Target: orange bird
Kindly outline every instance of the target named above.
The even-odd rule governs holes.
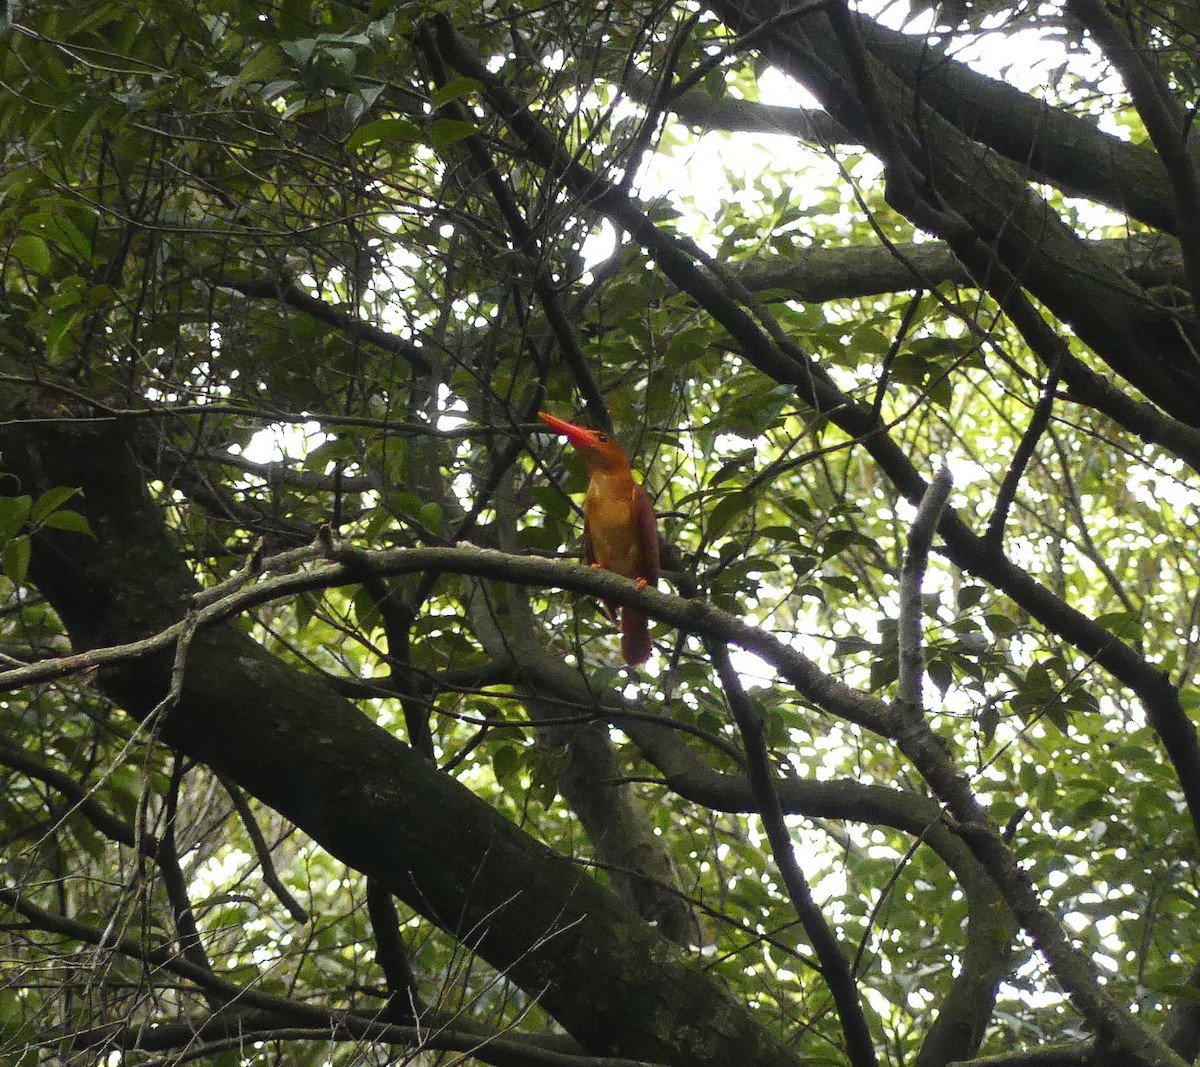
[[[607,569],[636,581],[639,588],[658,581],[660,570],[659,544],[654,510],[646,490],[634,480],[630,463],[620,445],[610,434],[576,425],[544,412],[538,412],[539,418],[550,427],[567,438],[579,453],[589,472],[590,479],[584,502],[584,545],[587,562],[593,567]],[[648,660],[652,649],[648,617],[627,607],[621,609],[622,654],[628,664],[636,666]],[[611,618],[617,619],[617,606],[607,601],[603,604]]]

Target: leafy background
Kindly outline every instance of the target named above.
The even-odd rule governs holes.
[[[921,607],[926,649],[923,724],[988,812],[992,837],[1033,881],[1045,912],[1096,970],[1082,980],[1136,1025],[1195,1055],[1196,833],[1186,800],[1196,784],[1195,428],[1194,159],[1175,160],[1108,31],[1124,33],[1170,116],[1188,116],[1196,84],[1194,15],[1181,5],[969,5],[905,19],[898,7],[856,14],[878,82],[839,81],[816,61],[829,11],[768,20],[754,5],[166,4],[10,4],[0,47],[1,651],[9,668],[149,635],[188,613],[157,581],[151,552],[121,626],[75,623],[81,608],[47,571],[155,530],[202,590],[331,534],[355,550],[471,545],[516,556],[577,557],[583,470],[532,418],[539,408],[617,427],[654,499],[667,552],[667,589],[735,615],[886,708],[898,695],[902,563],[925,481],[946,465],[962,535],[930,558]],[[754,758],[731,708],[744,699],[760,720],[801,869],[850,969],[879,1061],[930,1065],[1056,1044],[1066,1063],[1112,1038],[1021,915],[1013,891],[938,811],[922,760],[762,658],[737,651],[733,691],[706,627],[655,626],[656,656],[643,674],[625,669],[595,602],[550,580],[523,585],[435,566],[405,577],[359,564],[351,577],[259,603],[228,623],[302,678],[320,679],[519,828],[613,889],[802,1063],[860,1063],[744,781]],[[670,1053],[582,1034],[454,927],[383,891],[218,763],[171,739],[94,669],[8,686],[2,702],[0,1050],[12,1062],[360,1063],[438,1056],[436,1041],[345,1028],[204,1030],[230,1003],[165,958],[297,1005],[476,1035],[482,1061],[503,1062],[495,1036],[575,1035],[568,1051],[700,1063],[683,1042]],[[100,508],[101,486],[57,482],[50,456],[94,455],[100,468],[135,472],[146,506]],[[1025,39],[1054,51],[1012,51],[1009,85],[977,75],[954,56]],[[1075,143],[1003,114],[1011,93],[1086,130]],[[759,104],[788,64],[825,110]],[[993,108],[954,113],[935,81],[948,68]],[[996,224],[956,183],[955,173],[1005,191]],[[927,58],[904,90],[887,47]]]

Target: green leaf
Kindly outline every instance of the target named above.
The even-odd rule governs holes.
[[[366,588],[358,587],[354,592],[352,599],[357,620],[359,624],[368,627],[377,623],[379,618],[379,607],[373,595]]]
[[[1195,1004],[1200,1004],[1200,989],[1185,983],[1166,983],[1155,987],[1158,992],[1173,999],[1180,999]]]
[[[826,560],[831,559],[852,547],[862,543],[861,535],[852,530],[844,529],[834,529],[826,532],[820,544],[821,555]]]
[[[79,488],[61,486],[52,488],[41,494],[30,510],[30,521],[35,524],[41,523],[51,514],[60,508],[64,503],[80,493]]]
[[[504,745],[495,751],[492,756],[492,767],[494,775],[498,784],[507,791],[514,793],[519,785],[519,775],[523,760],[522,750],[510,745]]]
[[[463,98],[479,92],[482,88],[482,84],[475,79],[464,76],[460,76],[455,78],[442,87],[435,89],[431,96],[433,107],[440,107],[451,101]]]
[[[37,212],[26,216],[22,220],[21,227],[28,233],[45,238],[67,252],[84,261],[90,261],[92,253],[91,243],[65,214],[54,215],[42,212]]]
[[[4,575],[16,584],[23,583],[27,575],[31,554],[31,541],[26,535],[10,541],[4,548],[0,565]]]
[[[877,656],[871,663],[870,670],[870,686],[873,691],[879,691],[896,680],[898,676],[898,658],[893,655]]]
[[[304,66],[309,63],[317,46],[317,41],[314,37],[281,42],[278,47],[298,66]]]
[[[28,521],[32,507],[32,498],[26,495],[15,497],[0,497],[0,545],[15,536]]]
[[[984,615],[984,621],[990,630],[999,637],[1004,637],[1017,632],[1020,628],[1020,624],[1010,616],[999,612],[990,612]]]
[[[949,661],[939,658],[934,658],[929,660],[926,666],[927,675],[944,699],[953,681],[953,668]]]
[[[753,449],[747,449],[739,452],[733,457],[725,462],[709,479],[709,486],[714,487],[724,481],[728,480],[745,471],[748,467],[752,467],[753,462],[757,452]]]
[[[756,501],[755,494],[742,490],[737,490],[724,495],[710,508],[706,530],[709,540],[714,541],[722,537],[740,516],[753,507]]]
[[[1140,614],[1136,612],[1122,611],[1099,614],[1094,621],[1118,637],[1128,638],[1142,629]]]
[[[16,991],[11,989],[0,989],[0,1030],[9,1030],[15,1027],[23,1018],[21,1000]]]
[[[65,509],[51,513],[44,521],[42,525],[60,530],[79,533],[94,537],[94,533],[86,517],[81,513]]]
[[[390,11],[367,25],[366,36],[373,41],[386,42],[391,34],[396,21],[396,15],[395,11]]]
[[[436,502],[431,501],[419,506],[417,518],[424,526],[435,534],[440,534],[442,530],[442,506]]]
[[[49,271],[51,263],[50,251],[47,243],[42,237],[31,234],[26,234],[13,240],[9,247],[9,254],[18,260],[35,273],[44,274]]]
[[[964,584],[956,592],[956,606],[961,610],[965,610],[975,606],[983,599],[987,591],[984,586],[972,584]]]
[[[455,119],[440,118],[434,120],[429,127],[428,134],[430,143],[437,149],[443,149],[456,143],[477,132],[477,128],[474,123]]]
[[[424,135],[420,127],[410,120],[399,118],[381,118],[364,124],[356,129],[347,139],[345,143],[348,149],[357,149],[378,145],[419,143],[424,140]]]
[[[52,364],[61,365],[70,357],[74,347],[71,343],[74,328],[82,322],[86,313],[81,310],[68,310],[62,313],[54,315],[46,332],[46,350],[47,356]]]
[[[295,78],[282,78],[263,83],[261,91],[261,96],[263,100],[270,102],[296,88],[300,84]]]
[[[839,591],[849,595],[856,595],[859,591],[859,584],[852,578],[845,575],[832,574],[821,576],[821,583],[825,586]]]

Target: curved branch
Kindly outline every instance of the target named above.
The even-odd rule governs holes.
[[[376,945],[376,959],[386,979],[388,997],[383,1015],[389,1022],[414,1023],[427,1010],[421,998],[417,981],[401,931],[391,892],[378,880],[368,878],[367,883],[367,909]]]
[[[748,780],[775,862],[794,908],[819,960],[822,975],[833,997],[846,1041],[849,1062],[857,1067],[873,1067],[878,1061],[851,964],[813,897],[807,880],[796,858],[794,845],[786,823],[770,761],[762,720],[745,691],[723,644],[709,640],[706,645],[715,666],[746,751]]]
[[[610,572],[559,560],[508,554],[495,550],[462,545],[452,548],[427,548],[360,551],[341,546],[331,550],[343,558],[352,553],[356,564],[319,562],[305,570],[238,584],[233,590],[220,586],[195,596],[197,607],[191,619],[172,624],[150,637],[0,672],[0,692],[71,675],[145,659],[173,647],[190,625],[199,630],[209,629],[252,608],[305,592],[357,583],[363,565],[383,577],[437,570],[534,586],[555,586],[631,607],[689,632],[698,632],[757,653],[817,705],[878,733],[887,729],[885,704],[830,677],[811,659],[771,633],[707,604],[666,594]],[[323,558],[327,550],[321,545],[262,560],[262,572]]]
[[[984,537],[994,545],[1001,544],[1008,516],[1028,464],[1033,456],[1038,442],[1050,423],[1059,377],[1057,367],[1052,369],[1043,386],[1041,394],[999,488]],[[1067,356],[1064,349],[1062,355]]]
[[[217,773],[216,777],[229,796],[233,805],[254,848],[262,873],[263,881],[296,922],[302,924],[307,922],[309,917],[306,910],[286,887],[276,871],[270,848],[244,795],[237,785],[225,775]]]

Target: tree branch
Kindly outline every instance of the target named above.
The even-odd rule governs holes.
[[[254,848],[262,872],[263,882],[285,908],[294,921],[301,924],[308,922],[309,917],[306,910],[282,882],[276,871],[270,848],[265,839],[252,811],[241,790],[229,777],[218,772],[216,776],[228,795]]]
[[[924,707],[922,692],[924,672],[923,637],[924,608],[922,603],[921,588],[939,519],[948,499],[952,484],[949,470],[944,467],[935,476],[921,501],[909,533],[908,542],[901,573],[899,619],[897,630],[899,671],[897,702],[922,714]]]
[[[1177,218],[1172,206],[1168,179],[1160,160],[1146,148],[1101,131],[1089,117],[1077,116],[1022,91],[1009,83],[981,74],[951,56],[943,43],[886,28],[865,15],[855,16],[867,49],[916,95],[967,137],[990,147],[1012,162],[1029,179],[1053,184],[1070,194],[1086,197],[1171,234],[1176,230]]]
[[[761,718],[743,687],[724,644],[709,640],[706,645],[738,727],[746,754],[749,783],[777,867],[790,899],[820,963],[822,975],[833,997],[844,1034],[850,1063],[856,1067],[873,1067],[878,1061],[850,962],[813,898],[808,883],[796,858],[795,847],[787,827],[775,782]]]
[[[1174,195],[1177,234],[1180,240],[1194,308],[1200,310],[1200,181],[1188,145],[1188,125],[1181,110],[1175,107],[1171,91],[1152,58],[1143,53],[1098,0],[1067,0],[1067,10],[1081,21],[1106,56],[1118,69],[1169,177]]]
[[[432,364],[421,348],[410,341],[366,322],[347,312],[342,311],[301,289],[292,281],[282,278],[264,280],[216,273],[208,275],[207,280],[211,285],[257,299],[274,299],[293,307],[341,332],[349,341],[364,341],[406,360],[420,373],[432,373]]]

